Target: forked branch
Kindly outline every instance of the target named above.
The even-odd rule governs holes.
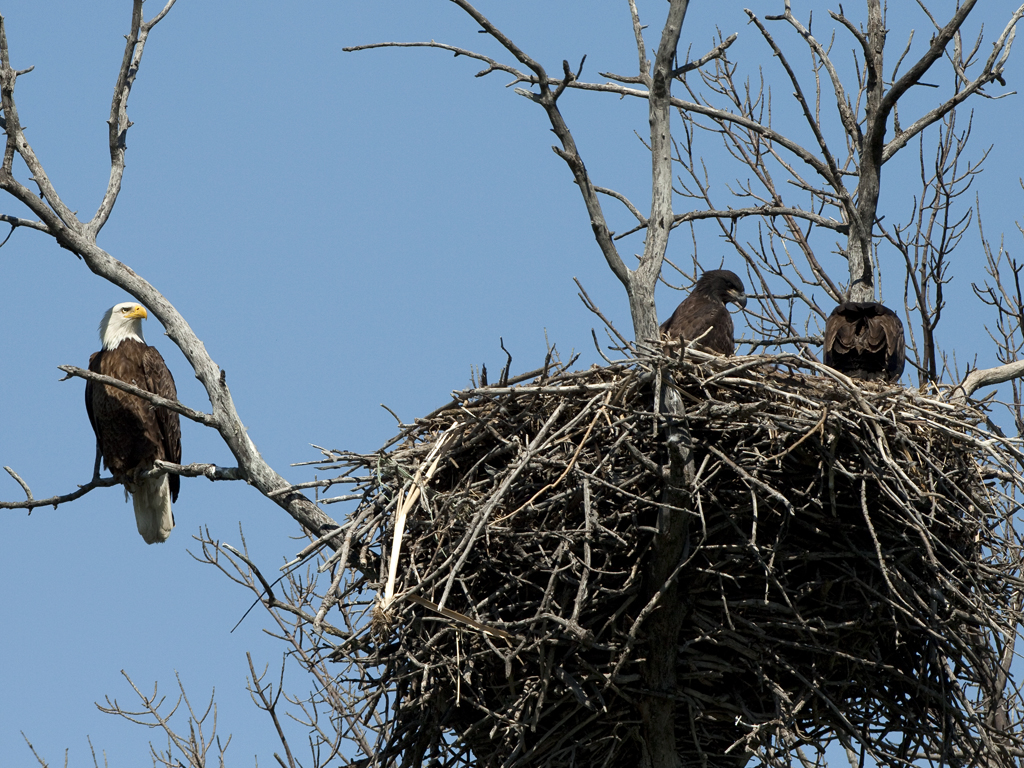
[[[722,41],[700,59],[676,67],[676,55],[687,4],[685,0],[671,1],[653,67],[647,58],[640,19],[634,1],[630,5],[638,57],[637,76],[603,75],[623,83],[637,83],[645,88],[632,88],[615,83],[586,83],[562,61],[562,79],[552,78],[538,61],[529,55],[467,0],[452,0],[461,8],[528,71],[502,64],[491,58],[459,47],[437,42],[407,43],[388,42],[345,48],[350,51],[381,47],[432,47],[485,62],[488,66],[478,76],[502,70],[516,77],[513,83],[525,83],[537,87],[536,91],[523,88],[515,91],[543,107],[560,145],[552,148],[568,166],[584,200],[596,241],[609,267],[626,289],[629,298],[635,338],[642,341],[657,338],[657,319],[654,303],[654,288],[660,272],[671,228],[677,224],[672,214],[670,108],[682,105],[671,93],[672,80],[722,57],[736,39],[735,34]],[[650,215],[644,216],[624,195],[594,185],[572,134],[558,106],[558,98],[568,89],[594,90],[648,99],[651,127],[652,169],[652,198]],[[626,265],[618,251],[601,205],[599,194],[610,195],[621,201],[648,232],[643,255],[634,271]]]
[[[134,6],[130,32],[126,39],[126,46],[115,86],[108,123],[109,145],[111,168],[107,189],[94,217],[85,227],[94,239],[109,217],[121,188],[125,164],[126,139],[128,130],[132,124],[127,114],[128,98],[138,72],[148,36],[153,27],[162,20],[175,4],[176,0],[168,0],[163,8],[150,22],[143,22],[143,2],[136,2]]]

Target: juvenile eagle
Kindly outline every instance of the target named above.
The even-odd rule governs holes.
[[[106,466],[132,495],[138,531],[148,544],[166,541],[174,525],[171,503],[178,497],[180,478],[176,475],[163,475],[158,478],[137,479],[137,474],[153,466],[156,459],[180,464],[181,454],[179,414],[155,406],[138,397],[108,385],[87,381],[85,393],[86,409]],[[141,321],[147,317],[146,309],[133,301],[115,305],[104,314],[99,330],[103,349],[90,356],[89,371],[115,378],[171,400],[176,400],[176,388],[171,374],[158,350],[144,343]]]
[[[824,340],[824,363],[854,379],[894,382],[900,378],[905,366],[904,330],[899,316],[891,310],[877,302],[844,302],[835,308],[826,320]]]
[[[741,308],[746,307],[746,298],[742,281],[734,272],[727,270],[711,270],[704,273],[696,283],[690,295],[680,303],[672,315],[659,329],[668,340],[677,339],[688,341],[699,339],[699,347],[728,356],[735,354],[734,325],[725,303],[730,302]]]

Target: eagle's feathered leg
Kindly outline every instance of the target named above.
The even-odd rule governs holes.
[[[101,467],[102,453],[99,443],[97,441],[96,449],[96,453],[94,465],[94,470],[92,480],[94,482],[99,480]]]

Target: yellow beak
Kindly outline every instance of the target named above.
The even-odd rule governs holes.
[[[147,319],[148,315],[147,310],[142,306],[137,304],[134,308],[127,313],[124,317],[133,319],[136,318]]]

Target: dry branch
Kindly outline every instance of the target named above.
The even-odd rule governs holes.
[[[213,416],[190,408],[175,400],[170,400],[122,380],[69,365],[62,365],[57,367],[67,374],[61,381],[76,377],[93,381],[117,388],[141,398],[153,404],[170,410],[206,426],[217,427],[217,421]]]
[[[109,487],[119,484],[113,477],[101,478],[95,477],[87,483],[79,486],[77,490],[67,494],[57,495],[42,499],[35,499],[29,486],[23,479],[8,466],[4,466],[4,468],[21,487],[26,494],[27,500],[18,502],[0,501],[0,509],[26,509],[30,512],[36,508],[48,506],[56,507],[60,504],[76,500],[96,488],[103,487]]]

